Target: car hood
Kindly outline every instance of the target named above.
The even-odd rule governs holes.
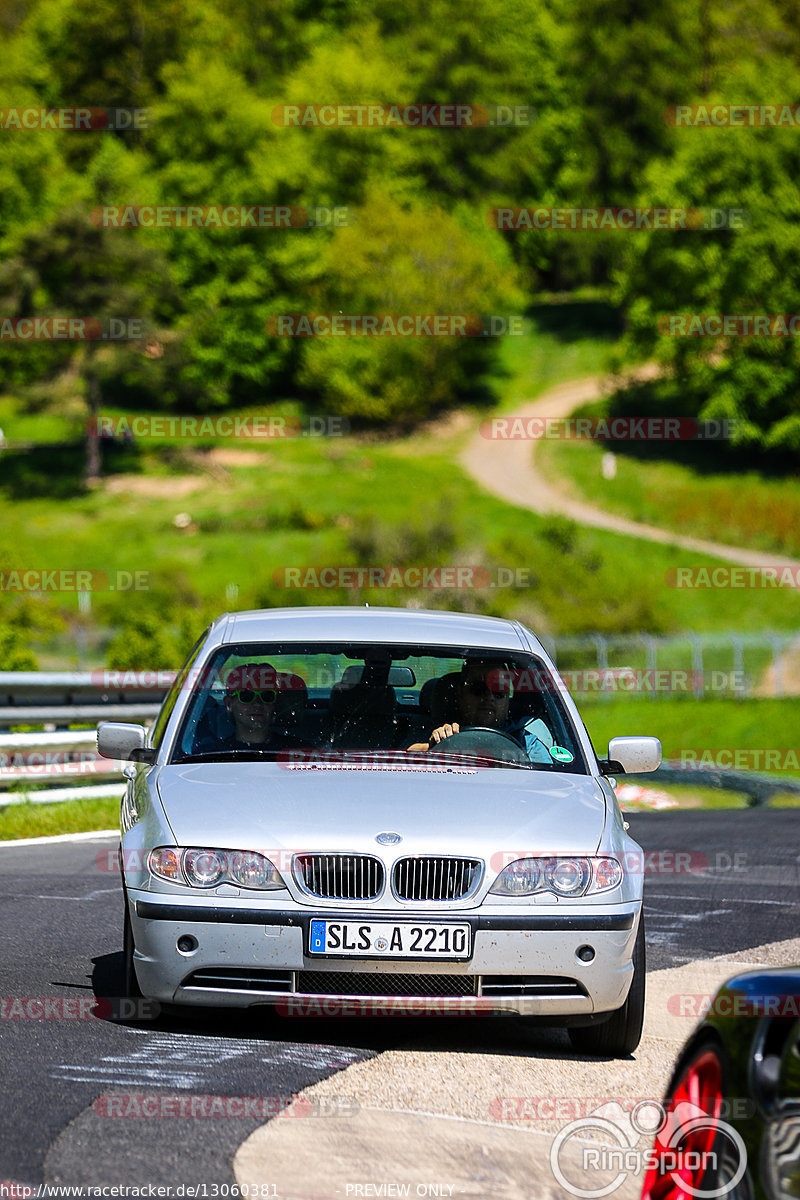
[[[277,763],[231,762],[176,765],[161,767],[156,778],[162,804],[178,845],[289,851],[316,850],[382,853],[375,837],[383,833],[400,835],[390,853],[507,854],[591,854],[598,849],[605,821],[605,797],[594,777],[501,768],[471,770],[291,769]]]

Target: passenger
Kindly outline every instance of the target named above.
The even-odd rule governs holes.
[[[553,737],[543,719],[525,715],[514,722],[509,722],[509,708],[513,687],[507,666],[502,662],[482,660],[469,660],[464,665],[456,683],[456,718],[433,729],[428,742],[412,744],[408,749],[426,751],[465,728],[481,727],[495,729],[512,737],[526,753],[530,761],[552,764],[553,760],[548,749],[555,743]]]
[[[275,750],[308,745],[292,735],[272,725],[281,679],[278,672],[268,663],[250,663],[232,669],[226,678],[224,705],[234,724],[234,731],[226,737],[219,739],[216,748],[227,750],[244,750],[248,749]]]

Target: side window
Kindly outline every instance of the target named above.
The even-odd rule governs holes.
[[[206,638],[209,631],[210,625],[203,633],[197,641],[184,665],[178,673],[172,686],[164,700],[151,730],[151,743],[154,748],[159,749],[164,733],[187,675],[193,665]]]

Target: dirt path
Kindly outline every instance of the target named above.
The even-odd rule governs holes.
[[[740,565],[755,567],[800,567],[800,560],[784,556],[682,535],[605,511],[585,501],[575,499],[556,483],[547,479],[536,466],[536,440],[490,440],[477,431],[460,456],[461,465],[488,491],[514,504],[543,514],[554,513],[568,517],[580,524],[678,547],[688,551],[706,554]],[[508,415],[508,419],[561,418],[569,416],[578,406],[603,398],[609,382],[608,377],[597,376],[553,387],[536,400],[527,403]],[[780,656],[777,671],[770,665],[755,691],[758,696],[775,696],[778,679],[783,695],[800,695],[800,639],[796,639]],[[657,369],[652,364],[636,372],[639,379],[652,377]]]
[[[541,473],[536,466],[536,440],[492,440],[477,432],[470,440],[460,458],[461,464],[487,490],[507,501],[542,514],[555,513],[569,517],[580,524],[641,538],[720,558],[744,566],[800,567],[800,560],[772,553],[748,549],[682,535],[607,512],[587,502],[575,499]],[[552,388],[536,400],[528,403],[508,415],[508,419],[551,418],[566,418],[580,405],[600,399],[605,393],[606,377],[601,376],[571,382]],[[645,368],[638,373],[639,378],[653,376],[654,368]]]

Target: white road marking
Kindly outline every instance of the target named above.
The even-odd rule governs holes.
[[[724,897],[726,903],[742,904],[751,905],[755,904],[790,907],[794,908],[797,904],[797,900],[789,900],[783,901],[767,899],[754,899],[730,897]],[[690,900],[700,903],[707,902],[708,897],[696,896],[680,893],[681,901]],[[648,899],[661,899],[676,900],[675,895],[647,892]],[[650,909],[649,911],[657,912],[664,911],[658,909]]]
[[[208,1070],[230,1060],[250,1056],[258,1056],[260,1062],[273,1065],[290,1064],[317,1070],[346,1067],[363,1057],[359,1052],[333,1046],[291,1044],[275,1046],[271,1054],[259,1056],[263,1044],[259,1039],[247,1040],[201,1035],[151,1032],[147,1043],[121,1056],[102,1056],[97,1066],[82,1064],[58,1064],[51,1073],[52,1077],[71,1081],[136,1086],[166,1085],[186,1089],[212,1085]]]
[[[120,837],[120,830],[106,830],[19,839],[0,841],[0,849],[7,847],[17,847],[35,845],[43,845],[53,843],[64,843],[82,841],[103,840],[113,837]]]

